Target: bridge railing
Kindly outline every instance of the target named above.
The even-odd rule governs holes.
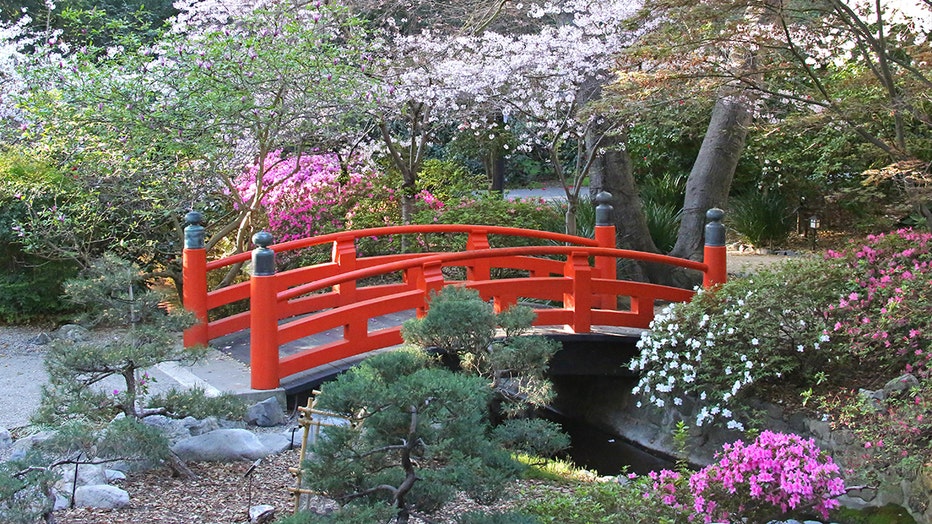
[[[203,247],[203,230],[198,216],[189,216],[186,230],[184,303],[201,321],[185,333],[185,345],[207,344],[211,339],[249,328],[253,389],[277,388],[282,378],[330,362],[401,343],[400,326],[370,331],[369,320],[387,314],[411,310],[422,316],[427,309],[429,294],[452,284],[474,288],[500,311],[523,299],[551,302],[553,307],[538,307],[536,325],[566,325],[575,332],[588,332],[593,325],[647,327],[652,319],[655,300],[684,301],[692,297],[692,291],[666,286],[617,280],[615,271],[617,259],[643,260],[702,271],[707,286],[725,281],[723,228],[719,247],[708,242],[720,225],[720,215],[707,226],[706,262],[697,262],[654,254],[615,249],[615,229],[601,204],[602,219],[597,222],[595,240],[547,232],[491,226],[446,225],[400,226],[338,233],[272,245],[272,236],[261,232],[254,237],[255,251],[208,262]],[[425,233],[467,233],[464,251],[358,257],[355,244],[360,237]],[[277,273],[275,269],[275,254],[328,243],[332,244],[332,261]],[[207,272],[252,259],[251,280],[213,291],[207,291]],[[279,346],[332,328],[343,328],[342,339],[280,359]],[[507,235],[549,241],[554,245],[491,248],[489,235]],[[208,321],[208,311],[244,299],[250,299],[250,310]],[[526,277],[492,278],[492,268],[521,269]],[[362,280],[400,274],[402,278],[362,286]],[[464,267],[465,280],[453,280],[444,269]],[[619,309],[619,297],[628,297],[625,308]]]

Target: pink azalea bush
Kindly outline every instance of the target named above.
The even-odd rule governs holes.
[[[267,216],[269,230],[277,242],[329,233],[343,228],[346,220],[346,213],[355,202],[361,198],[382,193],[384,189],[376,184],[374,173],[359,161],[352,161],[348,164],[345,175],[337,154],[317,154],[285,157],[281,151],[274,151],[264,160],[265,172],[262,177],[260,203]],[[235,180],[235,188],[245,204],[253,199],[256,193],[259,164],[254,164]]]
[[[726,446],[716,456],[718,461],[689,476],[687,485],[685,473],[667,470],[650,473],[650,491],[644,494],[644,498],[658,498],[665,504],[681,511],[690,513],[689,519],[707,522],[763,522],[814,511],[827,520],[830,511],[839,506],[837,497],[846,492],[839,468],[830,457],[823,455],[812,439],[805,439],[797,435],[765,431],[749,445],[740,440]]]
[[[832,338],[844,343],[858,360],[858,365],[874,367],[880,377],[907,372],[926,379],[930,376],[932,328],[932,303],[928,291],[932,282],[932,234],[902,229],[891,233],[869,236],[864,244],[841,252],[829,251],[826,256],[848,266],[854,275],[855,289],[827,307],[832,331]]]
[[[751,522],[762,522],[811,509],[827,519],[829,511],[839,506],[837,499],[845,490],[839,468],[830,457],[823,455],[812,439],[805,439],[797,435],[765,431],[749,445],[740,440],[726,445],[721,453],[717,455],[718,461],[693,474],[689,481],[690,490],[694,498],[693,509],[695,514],[703,516],[704,522],[723,521],[734,522],[746,518]]]

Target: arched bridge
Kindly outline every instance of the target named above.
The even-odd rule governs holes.
[[[267,232],[254,235],[255,251],[208,261],[200,213],[192,212],[186,216],[184,259],[184,306],[195,314],[199,323],[185,332],[185,347],[208,343],[212,339],[248,329],[250,333],[251,388],[276,389],[284,378],[331,362],[401,343],[400,325],[370,331],[369,320],[385,315],[413,310],[420,316],[427,312],[429,295],[447,285],[460,285],[475,289],[499,311],[525,299],[549,305],[537,307],[535,326],[559,325],[574,333],[589,333],[594,326],[647,327],[653,318],[655,301],[689,301],[692,290],[617,279],[616,264],[622,259],[659,263],[701,271],[706,288],[726,281],[724,233],[721,210],[709,210],[703,262],[616,248],[610,206],[601,198],[594,239],[526,229],[476,225],[408,225],[341,232],[275,244]],[[465,235],[465,242],[460,251],[359,256],[355,245],[360,238],[421,234]],[[326,244],[332,245],[332,258],[328,262],[277,272],[274,256]],[[283,358],[279,356],[279,346],[334,328],[343,328],[343,338]],[[208,291],[208,273],[251,261],[253,273],[249,281]],[[216,314],[220,307],[248,299],[249,310],[226,316]],[[520,238],[533,245],[518,247],[493,247],[502,236]]]

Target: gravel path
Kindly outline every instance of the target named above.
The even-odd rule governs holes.
[[[48,380],[43,364],[46,347],[31,343],[43,330],[32,327],[10,326],[0,326],[0,383],[2,387],[0,399],[0,427],[12,429],[27,425],[29,417],[39,403],[42,385]]]

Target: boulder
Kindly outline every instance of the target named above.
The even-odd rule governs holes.
[[[254,460],[268,455],[269,451],[256,435],[245,429],[220,429],[208,433],[183,439],[174,444],[171,449],[184,461],[216,461],[225,462],[241,460]]]
[[[98,485],[107,484],[108,480],[106,470],[102,465],[90,464],[81,464],[76,467],[75,465],[66,464],[57,468],[62,477],[55,483],[55,489],[70,495],[77,470],[77,486]]]
[[[81,507],[107,509],[117,509],[129,506],[130,502],[129,494],[124,490],[114,486],[106,485],[79,486],[75,493],[75,507]]]
[[[247,424],[254,425],[261,427],[269,427],[282,425],[287,421],[281,405],[276,397],[271,397],[251,406],[246,410],[245,420]]]
[[[270,505],[256,505],[249,508],[249,522],[253,524],[262,524],[272,522],[275,516],[275,507]]]
[[[288,437],[283,434],[277,433],[263,433],[256,435],[260,441],[266,448],[269,454],[276,454],[281,453],[292,448],[292,443]]]
[[[82,342],[88,340],[90,336],[89,330],[80,325],[72,324],[67,324],[62,326],[49,335],[53,339],[75,342]]]
[[[888,398],[894,394],[909,390],[912,388],[919,386],[919,381],[913,374],[905,374],[892,380],[891,380],[884,385],[883,390],[884,398]]]
[[[13,443],[11,434],[9,430],[0,426],[0,451],[5,450],[12,447]]]

